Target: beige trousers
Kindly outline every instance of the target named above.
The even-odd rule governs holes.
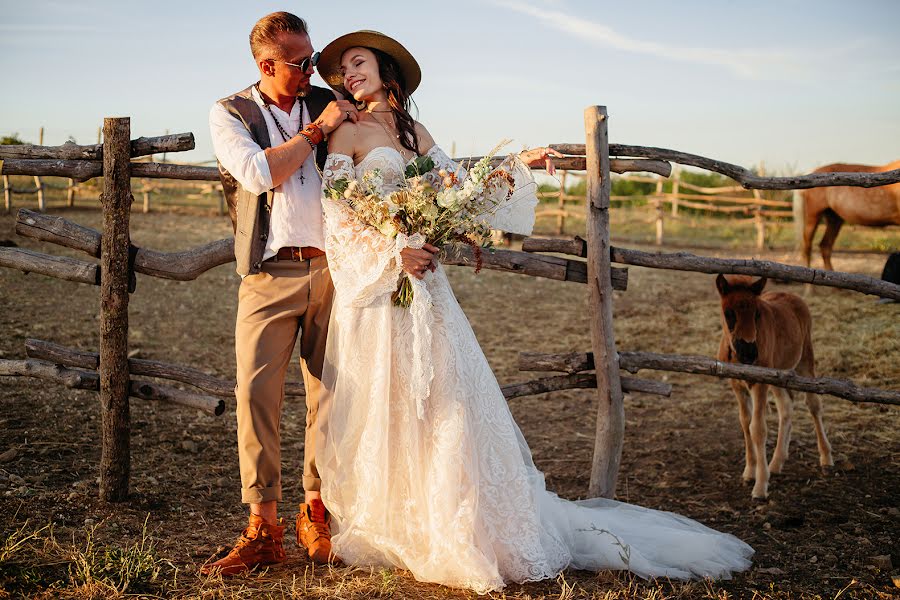
[[[263,262],[261,272],[244,277],[240,286],[235,336],[237,365],[237,431],[243,503],[282,501],[280,424],[286,372],[299,334],[301,365],[306,392],[306,424],[304,454],[303,488],[307,491],[319,491],[320,481],[315,462],[315,448],[320,405],[328,401],[321,379],[329,320],[334,291],[325,256],[303,261],[282,260]]]

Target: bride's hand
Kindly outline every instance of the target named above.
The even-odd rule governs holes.
[[[563,158],[564,155],[553,149],[546,147],[541,147],[522,151],[519,155],[520,160],[526,164],[533,167],[545,166],[547,172],[550,176],[555,174],[555,166],[552,161],[551,157],[559,158]]]
[[[410,275],[418,279],[422,279],[426,270],[434,271],[437,266],[433,263],[435,254],[440,250],[433,245],[425,243],[422,249],[417,249],[408,247],[403,249],[400,253],[402,260],[402,269]]]

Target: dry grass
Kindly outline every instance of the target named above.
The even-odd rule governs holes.
[[[132,498],[116,506],[96,501],[99,413],[95,394],[70,390],[25,379],[9,379],[0,389],[0,453],[15,448],[15,457],[0,465],[0,510],[12,517],[0,524],[0,588],[10,597],[114,598],[127,596],[193,598],[472,598],[475,594],[419,583],[403,572],[312,568],[289,543],[289,563],[276,570],[226,581],[198,577],[197,567],[230,543],[246,519],[239,503],[233,408],[217,419],[181,408],[140,401],[132,402]],[[625,574],[566,572],[557,580],[507,588],[498,598],[684,599],[691,598],[888,598],[894,592],[889,574],[871,566],[871,557],[888,554],[900,566],[897,490],[900,486],[900,436],[895,409],[826,398],[826,422],[840,468],[828,479],[818,473],[810,418],[798,402],[792,455],[782,476],[772,480],[770,503],[757,507],[740,481],[742,443],[732,399],[724,381],[679,374],[644,373],[671,381],[675,390],[671,399],[634,395],[626,400],[627,433],[619,489],[620,499],[678,512],[742,537],[757,549],[753,570],[728,582],[646,583]],[[586,294],[581,285],[451,267],[452,284],[502,384],[532,377],[516,370],[518,351],[584,351],[590,346]],[[142,357],[176,361],[230,378],[234,367],[233,342],[237,278],[228,264],[186,284],[140,277],[130,308],[130,347]],[[718,341],[717,303],[712,276],[631,268],[629,289],[615,298],[617,346],[622,349],[713,355]],[[900,389],[900,305],[877,305],[871,298],[840,290],[820,289],[807,298],[813,311],[818,372],[881,387]],[[97,288],[0,269],[0,358],[21,358],[25,338],[36,337],[87,349],[97,349]],[[593,391],[585,390],[516,399],[511,407],[552,490],[568,498],[582,497],[587,487],[593,439]],[[154,249],[179,250],[229,235],[228,220],[168,213],[132,216],[134,242]],[[299,483],[304,427],[302,405],[286,405],[283,420],[286,517],[302,494]],[[883,256],[837,254],[835,267],[878,276]],[[75,256],[79,254],[14,236],[12,217],[0,217],[0,237],[38,251]],[[97,211],[69,211],[64,215],[86,226],[100,227]],[[764,258],[794,262],[791,255],[766,251]],[[134,573],[124,589],[121,573]],[[719,256],[743,255],[723,248]],[[295,365],[289,377],[300,378]]]

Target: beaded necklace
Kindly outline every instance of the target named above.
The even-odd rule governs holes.
[[[255,86],[265,107],[274,121],[279,132],[284,142],[288,142],[291,137],[287,133],[272,110],[270,104],[266,99],[265,95],[261,91],[259,87],[259,82]],[[300,124],[302,130],[304,103],[302,99],[298,98],[300,102]],[[300,177],[301,185],[305,183],[305,178],[302,163],[300,167]]]

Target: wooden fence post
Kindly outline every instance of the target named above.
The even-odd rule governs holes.
[[[672,216],[678,216],[679,202],[678,196],[680,185],[680,172],[678,164],[673,165],[672,182],[673,180],[672,189]]]
[[[566,193],[566,187],[567,171],[563,170],[561,174],[560,181],[560,193],[558,207],[560,212],[557,217],[557,235],[563,235],[565,227],[566,209],[565,199]]]
[[[762,214],[763,204],[759,204],[754,207],[754,222],[756,230],[756,250],[762,250],[765,246],[765,222]],[[752,192],[755,199],[759,200],[762,198],[760,190],[754,188]],[[765,176],[765,168],[763,163],[761,163],[759,169],[759,176]]]
[[[34,180],[38,197],[38,211],[45,212],[46,208],[43,185],[40,176],[34,176]]]
[[[794,235],[795,247],[798,251],[802,249],[803,243],[803,238],[805,226],[805,201],[803,195],[803,190],[792,190],[791,200],[792,204],[792,213],[794,228]]]
[[[8,175],[3,175],[2,177],[3,181],[4,191],[5,213],[10,213],[12,204],[11,201],[11,189]]]
[[[142,185],[143,205],[143,213],[150,213],[150,186],[149,179],[145,178],[141,180]]]
[[[67,207],[71,208],[74,207],[75,203],[76,183],[72,178],[68,179],[67,196]]]
[[[38,197],[38,211],[44,212],[46,209],[43,186],[40,177],[35,175],[34,180]],[[44,137],[44,127],[42,126],[39,131],[39,136],[38,145],[42,146]]]
[[[589,490],[589,496],[614,497],[621,456],[624,432],[624,414],[623,399],[613,327],[609,214],[611,186],[607,114],[605,106],[589,106],[584,113],[586,135],[587,209],[587,263],[590,304],[592,349],[595,357],[598,403],[595,442]]]
[[[128,345],[129,263],[130,236],[129,231],[130,206],[133,201],[130,184],[130,118],[105,118],[103,129],[103,191],[102,195],[103,223],[100,264],[101,269],[100,310],[100,356],[99,365],[102,424],[102,447],[100,469],[100,499],[108,502],[125,500],[128,494],[130,471],[130,435]]]
[[[664,212],[662,204],[662,198],[657,196],[654,200],[655,212],[656,239],[655,244],[660,247],[663,243],[664,237]]]

